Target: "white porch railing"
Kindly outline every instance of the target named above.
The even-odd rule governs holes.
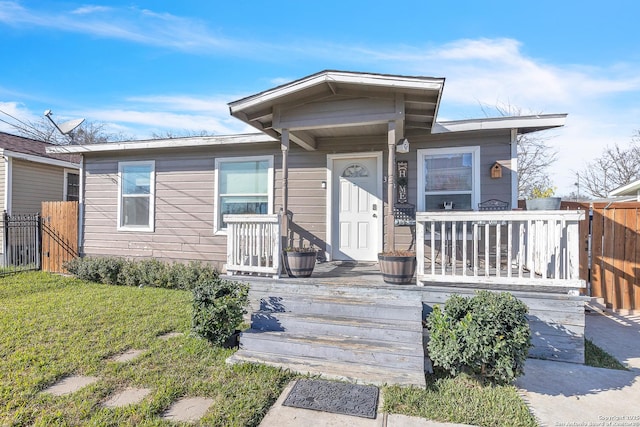
[[[535,285],[573,287],[580,288],[586,286],[579,276],[579,244],[578,223],[586,214],[582,211],[559,211],[526,211],[416,212],[416,232],[417,282],[420,287],[428,282],[492,283],[514,285]]]
[[[224,215],[224,220],[227,225],[227,260],[226,269],[228,274],[255,274],[268,275],[278,278],[280,273],[281,263],[281,219],[279,214],[272,215]]]

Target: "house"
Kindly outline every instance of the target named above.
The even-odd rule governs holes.
[[[165,139],[49,148],[49,152],[83,155],[80,184],[81,254],[92,256],[108,255],[182,262],[196,260],[212,263],[230,274],[264,275],[269,278],[243,276],[251,283],[252,329],[244,332],[232,362],[255,361],[307,372],[367,381],[424,385],[423,316],[453,293],[472,294],[477,287],[511,290],[531,307],[529,320],[534,334],[534,357],[584,362],[584,297],[571,294],[585,287],[578,273],[578,222],[585,214],[575,211],[512,211],[517,205],[517,135],[563,126],[566,114],[441,121],[437,119],[445,79],[327,70],[229,103],[231,115],[257,129],[259,133]],[[379,252],[413,248],[417,258],[416,286],[385,286],[372,271]],[[324,272],[314,279],[280,279],[282,247],[316,247]]]
[[[82,252],[86,255],[117,255],[131,257],[152,257],[172,261],[199,260],[211,262],[223,269],[229,264],[227,246],[229,224],[224,215],[235,214],[284,215],[282,222],[287,246],[312,246],[320,250],[322,260],[376,261],[378,252],[415,245],[412,227],[395,226],[394,209],[400,200],[411,223],[415,211],[443,211],[445,206],[458,213],[476,211],[485,200],[498,199],[513,207],[517,206],[516,135],[563,126],[566,114],[557,114],[450,121],[437,121],[445,79],[333,71],[324,71],[230,103],[230,114],[261,131],[255,134],[165,139],[51,148],[49,152],[81,154],[84,158],[81,183],[83,199]]]
[[[609,197],[616,198],[616,201],[627,201],[625,200],[634,201],[640,201],[640,180],[637,180],[613,190],[609,193]]]
[[[0,131],[0,154],[3,160],[0,164],[0,202],[3,211],[10,215],[29,214],[40,213],[42,201],[79,200],[79,182],[80,156],[65,154],[47,153],[46,149],[54,145],[39,141],[6,133]],[[5,254],[4,226],[0,231],[2,239],[2,253]]]

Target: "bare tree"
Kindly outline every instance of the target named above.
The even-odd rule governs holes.
[[[579,184],[588,193],[595,197],[607,197],[611,191],[617,188],[630,183],[640,178],[640,130],[631,140],[630,144],[626,147],[622,147],[616,144],[612,147],[606,147],[600,155],[595,159],[587,164],[586,167],[579,172]]]
[[[517,137],[518,175],[518,198],[529,198],[534,189],[544,190],[553,189],[552,183],[547,172],[549,166],[553,164],[557,159],[557,152],[548,143],[550,136],[538,132],[534,133],[520,134]],[[499,115],[504,117],[525,115],[522,109],[509,103],[499,103],[494,106],[481,106],[486,116],[489,109],[495,109]]]
[[[214,134],[208,131],[204,130],[197,131],[191,130],[184,130],[180,131],[172,130],[168,130],[159,133],[153,132],[152,134],[152,138],[157,139],[168,139],[190,137],[194,137],[213,136]]]

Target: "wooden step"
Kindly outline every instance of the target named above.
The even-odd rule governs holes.
[[[286,312],[257,311],[251,314],[251,328],[260,331],[277,331],[298,334],[306,334],[352,336],[367,339],[375,339],[383,341],[400,342],[419,342],[422,338],[422,324],[416,321],[394,320],[375,318],[358,318],[319,314],[305,314]]]
[[[346,336],[336,335],[332,336],[300,335],[283,332],[270,332],[256,331],[251,329],[242,333],[240,340],[240,349],[245,349],[258,353],[268,353],[289,356],[311,357],[333,361],[367,364],[409,370],[424,368],[424,353],[421,340],[415,343],[403,343],[368,340]]]
[[[290,370],[304,374],[318,375],[328,379],[335,379],[376,385],[395,384],[410,386],[416,386],[424,388],[426,386],[424,369],[412,370],[407,370],[385,367],[340,361],[329,361],[325,359],[313,357],[286,356],[278,354],[264,353],[258,353],[246,350],[240,350],[227,359],[227,363],[261,363]]]

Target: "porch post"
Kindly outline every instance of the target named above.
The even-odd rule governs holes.
[[[288,163],[289,138],[289,129],[282,129],[281,136],[282,165],[282,208],[283,212],[282,221],[282,234],[285,238],[284,247],[286,247],[286,240],[288,237]]]
[[[517,142],[518,140],[517,129],[512,129],[511,132],[511,172],[511,208],[515,210],[518,206],[519,189],[518,174],[518,167]]]
[[[386,250],[393,251],[395,248],[395,230],[393,216],[394,203],[395,167],[396,134],[396,121],[388,121],[388,157],[387,186],[387,201],[388,209],[385,221],[386,234],[388,238],[388,243],[386,246]]]

